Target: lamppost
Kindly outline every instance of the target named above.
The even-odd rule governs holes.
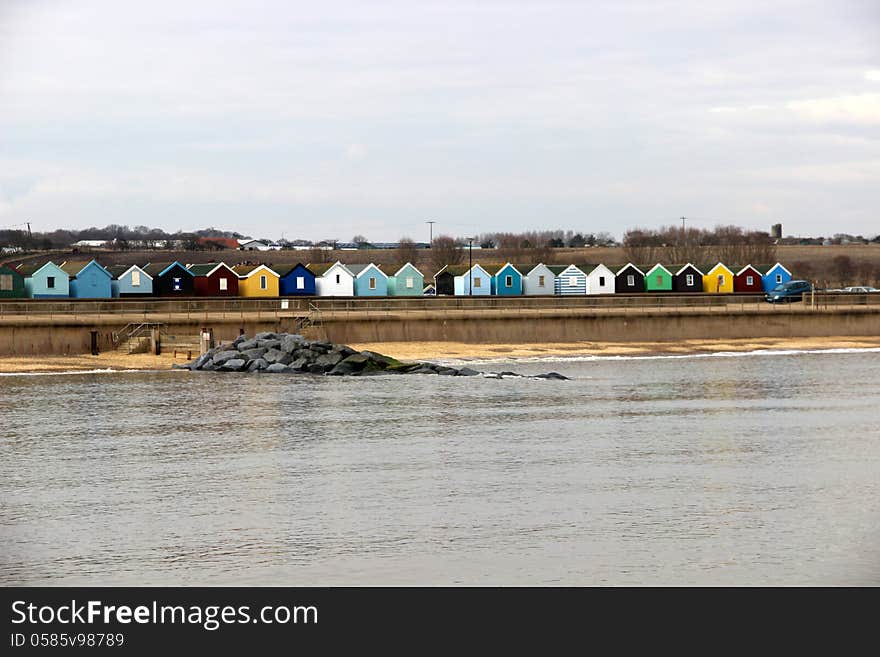
[[[473,290],[472,253],[472,246],[474,239],[473,237],[468,237],[469,249],[469,296],[473,296]]]
[[[426,221],[426,222],[429,226],[429,248],[432,248],[433,242],[433,225],[437,222],[432,220],[430,221]]]

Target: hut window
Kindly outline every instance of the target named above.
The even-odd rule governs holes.
[[[260,289],[264,290],[267,289],[267,276],[263,275],[261,275],[260,280]]]
[[[181,278],[176,277],[174,278],[173,279],[173,290],[176,291],[180,291],[181,289]]]
[[[600,276],[599,279],[599,285],[604,287],[605,285],[605,278],[604,276]]]
[[[777,274],[776,277],[776,283],[778,284],[782,283],[782,276],[781,274]]]
[[[378,280],[374,277],[370,277],[369,280],[369,289],[374,290],[376,289],[376,280]]]
[[[577,284],[577,277],[575,276],[569,276],[568,279],[568,284],[571,286],[576,286]]]
[[[541,287],[545,286],[545,276],[541,275],[538,278],[538,285]]]
[[[224,277],[219,279],[219,289],[220,291],[224,291],[228,290],[228,282],[227,278]]]
[[[687,274],[686,277],[686,285],[689,286],[693,286],[694,284],[694,275],[692,274]]]
[[[304,289],[304,278],[303,276],[300,276],[296,277],[296,289]]]
[[[746,283],[748,286],[752,286],[754,284],[754,280],[753,276],[747,276],[746,279]]]
[[[340,274],[336,274],[336,283],[337,285],[341,284],[341,276]]]
[[[635,279],[634,275],[627,275],[627,285],[631,287],[635,285]]]
[[[723,286],[725,283],[725,278],[723,274],[719,274],[718,277],[718,282],[719,286]]]
[[[405,284],[407,289],[411,289],[414,288],[414,278],[412,277],[408,277],[404,280],[407,280]]]
[[[513,279],[511,275],[507,275],[505,278],[505,286],[509,288],[513,286],[512,285]]]
[[[479,277],[477,277],[473,279],[475,289],[476,288],[480,288],[481,286],[481,278]]]
[[[660,286],[663,284],[663,276],[658,274],[656,277],[656,283],[659,287]]]
[[[140,271],[133,269],[131,277],[131,283],[132,287],[139,287],[141,283],[140,275]]]
[[[12,274],[2,274],[0,277],[0,290],[5,291],[10,291],[13,289],[12,282]]]
[[[55,287],[55,277],[47,277],[47,288],[50,289],[54,289]]]

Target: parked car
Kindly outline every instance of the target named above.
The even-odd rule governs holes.
[[[812,286],[810,282],[803,280],[792,280],[778,285],[765,295],[765,301],[772,303],[777,303],[796,302],[802,300],[802,295],[812,291]]]
[[[880,292],[880,289],[874,287],[868,286],[853,286],[844,288],[843,292],[864,293],[869,293]]]

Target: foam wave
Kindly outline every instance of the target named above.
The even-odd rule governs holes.
[[[38,376],[64,376],[73,375],[96,374],[112,374],[151,371],[165,371],[163,370],[142,370],[128,369],[122,370],[118,369],[106,368],[104,369],[78,370],[62,371],[32,372],[0,372],[0,377]]]
[[[546,363],[550,362],[571,363],[575,362],[663,360],[749,357],[778,356],[817,354],[831,354],[880,353],[880,347],[866,347],[862,348],[795,349],[762,349],[747,351],[723,351],[703,353],[676,354],[628,355],[581,355],[573,356],[558,355],[469,359],[449,359],[432,361],[439,363],[452,365],[465,363],[472,364],[487,364],[503,362],[511,362],[524,363],[535,362]]]

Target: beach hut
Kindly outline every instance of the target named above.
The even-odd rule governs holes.
[[[347,266],[355,277],[354,282],[354,296],[367,297],[388,296],[388,275],[373,263],[368,264],[352,265]]]
[[[18,271],[24,276],[26,295],[30,298],[69,298],[69,274],[51,261],[39,266],[33,265],[23,265],[18,267]]]
[[[71,298],[112,298],[112,274],[95,260],[87,262],[64,262],[59,266],[69,275],[69,294]]]
[[[4,299],[11,298],[26,298],[27,294],[25,286],[25,278],[21,272],[7,265],[0,265],[0,298]]]
[[[519,265],[519,270],[525,272],[523,279],[523,294],[531,296],[536,295],[552,295],[556,292],[554,291],[556,274],[548,267],[542,263],[534,266]]]
[[[192,264],[187,267],[192,273],[194,277],[194,293],[198,296],[239,296],[239,276],[233,269],[224,263],[218,263]]]
[[[521,296],[523,292],[523,275],[515,266],[508,262],[499,267],[491,269],[492,275],[491,284],[492,294],[500,296]]]
[[[709,293],[733,293],[733,285],[734,273],[721,262],[708,269],[707,273],[703,277],[703,291]]]
[[[665,267],[661,264],[657,262],[645,275],[645,290],[648,292],[664,292],[672,290],[672,282],[673,274]]]
[[[562,265],[549,267],[555,275],[554,286],[554,294],[559,295],[585,295],[587,275],[582,269],[572,264],[567,266]]]
[[[746,265],[735,274],[734,279],[734,292],[741,293],[759,293],[763,292],[763,286],[762,275],[760,271],[751,265]]]
[[[586,288],[586,294],[590,295],[607,294],[614,294],[616,279],[614,272],[603,264],[599,264],[592,268],[587,275]]]
[[[354,296],[354,274],[338,260],[336,263],[309,264],[308,268],[316,274],[316,291],[319,296]]]
[[[194,275],[182,264],[175,261],[168,262],[149,263],[142,268],[153,280],[153,296],[192,296],[194,291]]]
[[[387,286],[389,296],[422,296],[424,288],[424,275],[411,263],[406,263],[393,274],[388,277]]]
[[[238,287],[239,297],[279,297],[279,274],[264,264],[258,265],[237,265],[232,268],[239,278]]]
[[[633,263],[629,263],[618,271],[615,277],[615,293],[640,293],[645,292],[645,274],[637,267]]]
[[[470,268],[466,269],[462,274],[454,277],[454,291],[456,296],[489,296],[492,292],[492,277],[480,264],[475,264]]]
[[[784,266],[777,262],[775,265],[766,269],[762,277],[762,283],[764,291],[769,291],[773,289],[778,285],[788,282],[792,279],[792,275]]]
[[[141,297],[153,295],[153,278],[137,265],[126,265],[114,265],[107,268],[113,277],[111,281],[111,291],[113,297]]]
[[[674,292],[683,293],[703,292],[703,273],[698,268],[691,264],[687,263],[676,271],[673,277],[672,285]]]
[[[297,263],[296,265],[285,272],[280,272],[279,285],[279,292],[280,296],[312,296],[316,295],[316,278],[314,273],[305,265],[301,263]]]
[[[465,265],[446,265],[434,275],[435,286],[437,295],[455,295],[455,277],[464,274],[469,268]]]

